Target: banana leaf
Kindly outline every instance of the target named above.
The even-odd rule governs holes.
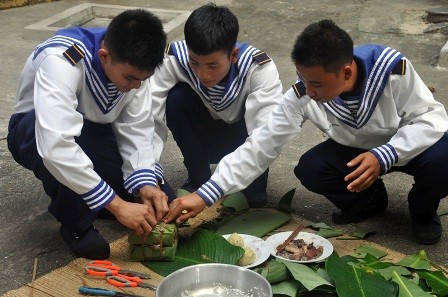
[[[344,234],[344,231],[337,229],[331,229],[321,228],[323,229],[318,229],[320,230],[316,232],[316,234],[325,238],[328,238],[340,236]]]
[[[383,269],[379,269],[378,272],[381,275],[387,280],[391,280],[392,278],[392,274],[394,271],[400,275],[403,276],[411,276],[411,272],[407,269],[405,267],[399,266],[391,266]]]
[[[339,229],[335,229],[322,222],[318,222],[320,223],[314,223],[309,226],[317,231],[316,234],[325,238],[328,238],[340,236],[344,234],[344,231]]]
[[[310,268],[303,264],[286,261],[279,261],[286,266],[294,278],[302,284],[308,291],[312,291],[316,288],[323,286],[327,286],[332,287],[332,285],[326,280],[320,276]]]
[[[395,266],[395,264],[390,262],[381,261],[381,260],[374,256],[369,253],[367,253],[363,260],[364,264],[364,266],[373,269],[383,269],[387,268],[391,266]]]
[[[355,232],[348,233],[348,235],[358,239],[365,239],[375,234],[377,232],[373,231],[353,231]]]
[[[147,261],[151,260],[174,261],[176,255],[177,245],[177,241],[173,243],[173,246],[148,245],[131,245],[130,261]]]
[[[398,297],[429,297],[433,296],[430,293],[426,292],[420,287],[416,284],[399,275],[396,271],[392,272],[392,280],[399,285],[399,292]]]
[[[355,296],[364,297],[395,297],[398,293],[398,287],[396,283],[389,282],[378,274],[374,273],[369,273],[365,270],[357,266],[344,263],[339,256],[334,252],[326,261],[326,267],[328,275],[335,281],[336,290],[339,297],[351,297]]]
[[[440,271],[417,271],[417,273],[421,279],[424,279],[430,288],[439,296],[448,296],[448,278]]]
[[[244,251],[243,248],[231,245],[229,242],[220,235],[204,229],[197,229],[190,238],[179,237],[179,241],[175,258],[173,262],[153,261],[144,261],[141,263],[163,276],[165,276],[179,269],[192,265],[204,263],[215,263],[236,264],[239,258],[243,255]]]
[[[415,254],[408,256],[407,256],[398,262],[397,265],[399,265],[410,268],[417,269],[428,270],[432,267],[431,266],[430,262],[426,259],[425,260],[426,255],[423,256],[420,252],[419,254]]]
[[[358,254],[360,257],[364,257],[368,254],[372,255],[379,259],[385,257],[387,254],[388,253],[378,248],[368,245],[359,245],[355,250]]]
[[[278,284],[272,285],[272,290],[274,295],[284,295],[292,297],[295,297],[301,285],[298,281],[294,280],[289,280],[291,281],[285,281]]]
[[[276,260],[269,260],[264,267],[259,267],[254,269],[254,271],[258,273],[268,280],[268,282],[272,284],[292,279],[292,277],[289,271],[286,266],[282,263]]]
[[[332,228],[323,222],[317,222],[319,223],[314,223],[309,226],[316,230],[323,229],[332,229]]]
[[[246,234],[255,236],[262,237],[271,231],[283,225],[289,221],[290,217],[282,212],[265,209],[257,209],[238,215],[234,217],[229,221],[225,224],[219,227],[215,232],[222,235],[227,234],[231,234],[235,232],[242,234]]]
[[[328,282],[333,286],[333,290],[335,291],[334,286],[334,282],[328,275],[325,269],[321,268],[318,267],[316,270],[316,274],[323,278],[324,279]]]
[[[169,246],[173,246],[178,237],[178,229],[176,224],[158,223],[155,228],[146,238],[142,236],[136,235],[134,231],[131,230],[128,235],[128,242],[132,245],[156,245]]]
[[[292,213],[293,210],[291,204],[292,206],[292,200],[296,190],[295,188],[286,193],[280,200],[276,208],[277,210],[282,211],[288,213]]]
[[[249,209],[249,205],[247,199],[243,193],[239,191],[239,192],[234,193],[226,196],[226,197],[221,203],[222,206],[232,209],[237,212],[241,212],[241,211]]]

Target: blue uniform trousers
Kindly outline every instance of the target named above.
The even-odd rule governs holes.
[[[187,83],[177,83],[170,91],[167,98],[166,111],[166,115],[167,125],[183,155],[190,182],[198,187],[208,181],[211,176],[210,164],[216,164],[226,155],[232,152],[238,147],[244,143],[248,135],[245,123],[244,118],[238,122],[230,124],[221,120],[213,119],[198,94]],[[259,192],[266,191],[268,173],[268,169],[260,176],[247,188],[242,192],[246,195]]]
[[[81,233],[91,226],[97,217],[97,212],[90,211],[82,197],[55,179],[45,166],[37,150],[35,136],[35,114],[34,110],[27,113],[15,114],[10,119],[8,130],[8,147],[14,159],[22,166],[32,171],[41,182],[46,193],[51,199],[48,210],[58,221],[75,231]],[[116,139],[110,124],[99,124],[85,120],[80,136],[75,139],[77,143],[91,160],[95,170],[114,190],[118,196],[127,201],[135,201],[134,197],[126,191],[123,185],[123,175],[121,168],[123,162],[118,150]],[[163,189],[170,199],[174,199],[175,194],[166,182]]]
[[[302,155],[294,172],[303,185],[309,190],[322,195],[331,201],[334,205],[342,210],[348,209],[356,199],[363,195],[371,195],[371,187],[359,193],[352,193],[346,189],[349,182],[344,182],[344,177],[353,171],[345,164],[366,150],[341,145],[330,139],[319,144]],[[402,172],[413,176],[414,183],[408,195],[408,201],[410,214],[413,221],[425,221],[432,220],[442,199],[448,195],[448,134],[445,134],[439,141],[417,156],[405,166],[394,166],[386,173],[395,172]]]

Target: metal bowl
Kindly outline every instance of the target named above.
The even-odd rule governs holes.
[[[198,264],[181,269],[172,273],[162,280],[156,291],[156,297],[213,297],[217,296],[236,297],[271,297],[273,296],[271,287],[269,283],[264,277],[253,271],[239,266],[226,264]]]

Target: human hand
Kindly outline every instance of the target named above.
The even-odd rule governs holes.
[[[355,170],[349,174],[343,179],[346,181],[351,181],[347,188],[350,192],[360,192],[366,189],[372,185],[376,181],[379,176],[381,172],[381,168],[378,160],[372,152],[366,152],[359,155],[348,163],[347,164],[348,167],[353,167],[358,166]]]
[[[114,198],[106,207],[109,211],[113,213],[119,222],[128,227],[134,230],[137,235],[148,235],[156,226],[157,222],[150,210],[150,207],[144,204],[129,202],[125,201],[116,195]]]
[[[205,202],[200,196],[195,193],[192,193],[187,195],[180,197],[174,200],[170,203],[169,210],[163,220],[165,223],[169,223],[174,219],[176,219],[176,223],[180,224],[190,218],[194,217],[202,211],[206,206]],[[185,213],[181,213],[185,210],[188,211]]]
[[[155,217],[157,221],[161,221],[164,216],[168,211],[168,198],[166,194],[158,188],[151,186],[143,186],[139,191],[141,200],[143,204],[147,205],[150,209],[151,214]]]

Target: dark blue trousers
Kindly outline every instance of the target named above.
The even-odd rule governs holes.
[[[189,179],[194,185],[199,186],[208,181],[211,176],[210,164],[217,164],[226,155],[232,152],[238,147],[245,142],[248,135],[244,119],[236,123],[229,124],[221,120],[213,119],[198,94],[187,83],[179,83],[170,90],[167,98],[166,113],[167,125],[173,135],[173,137],[181,151],[184,158],[184,163],[188,172]],[[268,169],[250,185],[243,193],[247,194],[260,192],[266,190],[268,173]]]
[[[349,182],[344,182],[344,177],[352,171],[346,164],[351,160],[367,150],[344,146],[330,139],[319,144],[302,155],[294,171],[295,175],[308,190],[323,195],[341,210],[347,209],[360,195],[370,195],[370,188],[358,193],[352,193],[346,189]],[[414,183],[408,195],[408,201],[410,214],[413,221],[427,221],[432,219],[435,215],[441,199],[448,195],[448,135],[446,134],[437,142],[412,160],[406,166],[394,166],[387,172],[402,172],[413,176]]]
[[[14,159],[22,166],[32,171],[41,182],[46,193],[51,199],[48,210],[58,221],[76,231],[81,233],[92,225],[97,216],[97,212],[92,212],[87,206],[82,197],[56,180],[46,168],[37,150],[35,136],[35,113],[32,111],[27,113],[15,114],[10,118],[7,140],[9,149]],[[85,120],[80,136],[75,139],[77,143],[92,161],[95,170],[114,190],[118,196],[127,201],[135,201],[133,196],[128,193],[123,185],[123,175],[121,168],[123,162],[118,150],[116,139],[110,124],[99,124]],[[172,200],[176,196],[166,182],[163,189]]]

